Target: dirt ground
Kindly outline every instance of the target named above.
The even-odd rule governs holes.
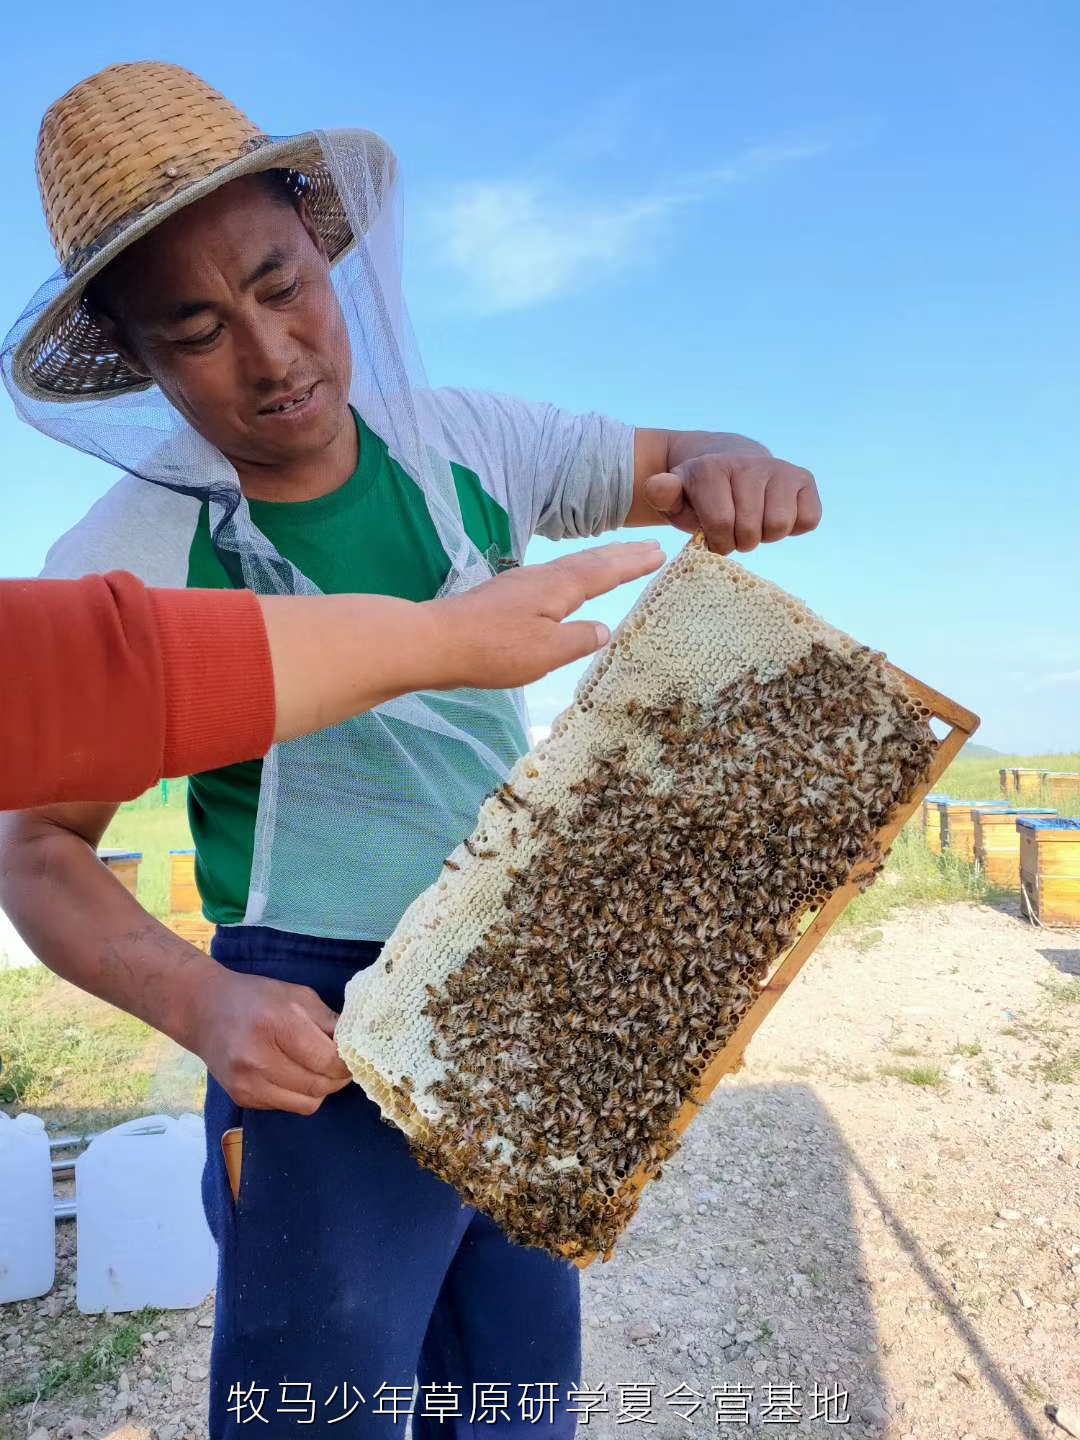
[[[964,904],[898,913],[875,931],[838,934],[820,949],[751,1044],[745,1069],[723,1083],[642,1205],[612,1260],[583,1272],[584,1384],[599,1397],[582,1436],[649,1435],[655,1440],[753,1430],[905,1440],[985,1440],[1066,1435],[1047,1415],[1048,1405],[1080,1409],[1080,932],[1033,929],[1010,910]],[[56,1398],[0,1415],[0,1434],[44,1440],[108,1435],[124,1424],[138,1440],[202,1438],[210,1330],[209,1301],[198,1312],[172,1312],[159,1321],[119,1379],[73,1401]],[[86,1320],[73,1310],[72,1226],[66,1225],[57,1288],[44,1300],[0,1307],[0,1388],[27,1382],[76,1345]]]

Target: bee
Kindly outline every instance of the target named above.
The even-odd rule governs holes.
[[[452,871],[460,871],[460,866],[450,859],[446,859],[442,862],[444,867]]]
[[[512,811],[516,808],[527,809],[531,808],[528,801],[523,797],[507,782],[500,786],[495,793],[495,798],[506,808]]]

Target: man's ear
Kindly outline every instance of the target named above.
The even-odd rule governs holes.
[[[321,256],[328,261],[328,255],[320,232],[312,219],[306,196],[301,195],[297,201],[296,211],[301,223]]]
[[[130,369],[142,378],[148,379],[152,378],[145,366],[139,359],[120,324],[112,317],[99,310],[94,310],[94,318],[107,341]]]

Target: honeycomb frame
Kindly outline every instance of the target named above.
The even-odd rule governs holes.
[[[679,1090],[683,1097],[663,1135],[663,1156],[671,1154],[724,1075],[740,1067],[748,1042],[852,898],[865,888],[882,864],[898,832],[978,725],[977,717],[829,625],[776,586],[709,552],[699,534],[652,581],[583,676],[570,706],[555,720],[549,735],[514,766],[509,783],[484,801],[474,832],[447,858],[444,874],[409,907],[375,964],[351,980],[337,1033],[339,1050],[355,1077],[389,1122],[404,1131],[419,1162],[458,1184],[461,1168],[441,1172],[437,1157],[446,1149],[447,1135],[431,1122],[446,1107],[430,1103],[442,1082],[421,1084],[385,1063],[383,1074],[356,1046],[357,1031],[362,1031],[369,1052],[392,1052],[396,1037],[409,1022],[408,1011],[391,996],[415,956],[441,927],[457,924],[469,934],[469,912],[495,913],[488,893],[486,912],[477,898],[495,859],[508,878],[523,873],[511,857],[523,809],[536,808],[550,757],[565,755],[594,703],[603,703],[605,679],[613,665],[634,672],[645,690],[654,671],[663,674],[663,696],[678,699],[678,677],[667,673],[677,662],[669,652],[642,662],[641,649],[650,641],[649,615],[679,602],[678,581],[710,567],[752,611],[756,603],[785,615],[789,631],[798,637],[774,663],[775,676],[784,680],[808,649],[838,656],[846,663],[876,665],[871,674],[922,718],[928,739],[919,751],[919,774],[910,778],[840,882],[806,898],[799,911],[801,932],[774,955],[742,1017],[707,1061],[695,1060],[693,1083]],[[619,1216],[619,1234],[632,1217],[644,1186],[661,1176],[654,1155],[588,1201]],[[618,1234],[602,1247],[583,1250],[577,1243],[546,1246],[581,1268],[613,1254]],[[504,1160],[470,1144],[467,1154],[477,1174]],[[381,985],[383,1005],[365,1020],[357,1017]],[[491,930],[489,919],[474,919],[472,939],[478,946]],[[943,739],[929,731],[931,718],[949,727]],[[468,937],[457,946],[462,958],[471,953]],[[379,977],[397,970],[398,980],[383,983]],[[417,975],[412,976],[414,1013],[417,1007]],[[440,995],[439,987],[424,983],[428,996]],[[484,1017],[469,1020],[475,1037]],[[765,671],[758,656],[755,684]],[[478,1204],[499,1220],[497,1209]],[[503,897],[509,882],[500,878]]]

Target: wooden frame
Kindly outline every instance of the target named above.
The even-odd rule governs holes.
[[[760,995],[704,1073],[698,1086],[687,1098],[670,1128],[675,1135],[682,1135],[725,1075],[737,1071],[743,1064],[745,1051],[753,1036],[851,900],[859,894],[873,862],[865,859],[854,866],[846,882],[831,895],[799,938],[777,962],[761,988]],[[979,717],[895,667],[889,667],[893,675],[901,680],[914,700],[929,708],[932,717],[949,726],[949,731],[939,744],[926,775],[907,800],[896,806],[871,843],[887,854],[904,824],[914,815],[926,795],[977,728]],[[649,1180],[643,1166],[621,1186],[620,1194],[643,1189]],[[573,1263],[583,1270],[593,1263],[599,1252],[574,1258]],[[606,1261],[614,1254],[614,1243],[601,1257]]]

